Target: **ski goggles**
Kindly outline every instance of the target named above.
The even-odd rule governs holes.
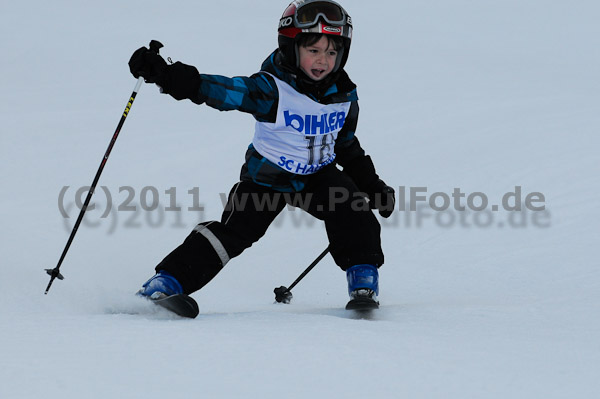
[[[316,25],[321,18],[332,26],[344,26],[347,22],[351,23],[349,18],[346,14],[342,7],[335,3],[331,2],[321,2],[317,1],[300,5],[296,10],[294,17],[295,28],[307,28]]]

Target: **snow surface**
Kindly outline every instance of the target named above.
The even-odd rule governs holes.
[[[251,115],[224,113],[160,95],[154,85],[143,85],[100,180],[116,206],[123,205],[130,189],[137,212],[115,211],[100,219],[108,199],[99,187],[94,199],[98,209],[89,212],[61,269],[67,279],[55,282],[48,296],[42,295],[49,278],[42,269],[55,267],[78,211],[73,205],[76,189],[90,184],[135,83],[126,64],[132,51],[156,38],[164,42],[163,55],[197,66],[203,72],[232,76],[253,74],[276,44],[275,28],[286,3],[281,1],[82,2],[59,0],[51,2],[3,2],[0,14],[3,53],[0,84],[1,146],[0,244],[2,248],[0,398],[150,398],[185,397],[230,398],[367,398],[588,398],[600,396],[600,272],[598,266],[599,175],[599,5],[597,1],[488,0],[343,2],[355,22],[355,36],[347,69],[359,88],[361,111],[358,135],[383,177],[393,187],[427,187],[428,192],[484,192],[493,204],[516,187],[545,194],[546,211],[513,213],[433,212],[399,212],[383,223],[382,238],[387,261],[381,270],[381,309],[370,319],[361,319],[341,309],[347,300],[345,276],[327,256],[294,290],[292,305],[274,305],[273,287],[290,284],[326,245],[324,228],[297,212],[284,212],[261,241],[231,263],[209,286],[193,295],[202,311],[196,320],[181,320],[159,311],[131,295],[153,272],[154,265],[183,240],[198,221],[220,218],[221,197],[235,182],[254,128]],[[154,212],[141,211],[141,192],[155,186],[161,206]],[[181,212],[158,211],[170,205],[169,188],[173,187]],[[191,211],[194,191],[205,212]],[[61,217],[59,202],[72,218]],[[58,197],[64,186],[69,186],[61,203]]]

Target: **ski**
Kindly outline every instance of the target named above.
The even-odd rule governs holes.
[[[162,293],[154,293],[159,295],[149,297],[150,300],[157,305],[162,307],[182,317],[189,318],[195,318],[199,313],[199,308],[197,302],[189,296],[185,294],[177,294],[168,296]]]
[[[379,302],[372,299],[373,298],[362,297],[358,297],[350,300],[347,304],[345,308],[346,310],[367,311],[377,309],[379,308]]]

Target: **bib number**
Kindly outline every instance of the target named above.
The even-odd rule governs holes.
[[[327,134],[320,136],[305,136],[305,138],[308,142],[307,146],[309,153],[308,164],[315,164],[315,163],[319,165],[330,159],[332,155],[333,149],[334,140],[332,134]]]

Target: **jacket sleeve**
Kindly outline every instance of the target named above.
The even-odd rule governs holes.
[[[337,163],[342,167],[345,173],[349,175],[356,184],[360,190],[371,196],[375,190],[380,180],[370,156],[366,154],[355,134],[358,120],[358,115],[359,111],[358,102],[354,101],[351,105],[349,112],[342,129],[338,135],[335,146],[336,158]]]
[[[218,75],[211,75],[201,74],[200,77],[199,95],[208,106],[223,111],[237,110],[243,112],[252,114],[258,121],[265,122],[274,122],[276,118],[277,107],[278,103],[278,92],[276,84],[271,77],[265,74],[258,73],[248,77],[235,77],[231,78]]]
[[[209,106],[221,111],[236,110],[251,114],[259,121],[266,122],[275,122],[279,95],[276,84],[270,76],[261,72],[248,77],[228,77],[217,75],[200,74],[195,67],[178,62],[168,66],[165,72],[158,83],[164,93],[169,94],[177,100],[189,99],[197,104],[205,103]]]

